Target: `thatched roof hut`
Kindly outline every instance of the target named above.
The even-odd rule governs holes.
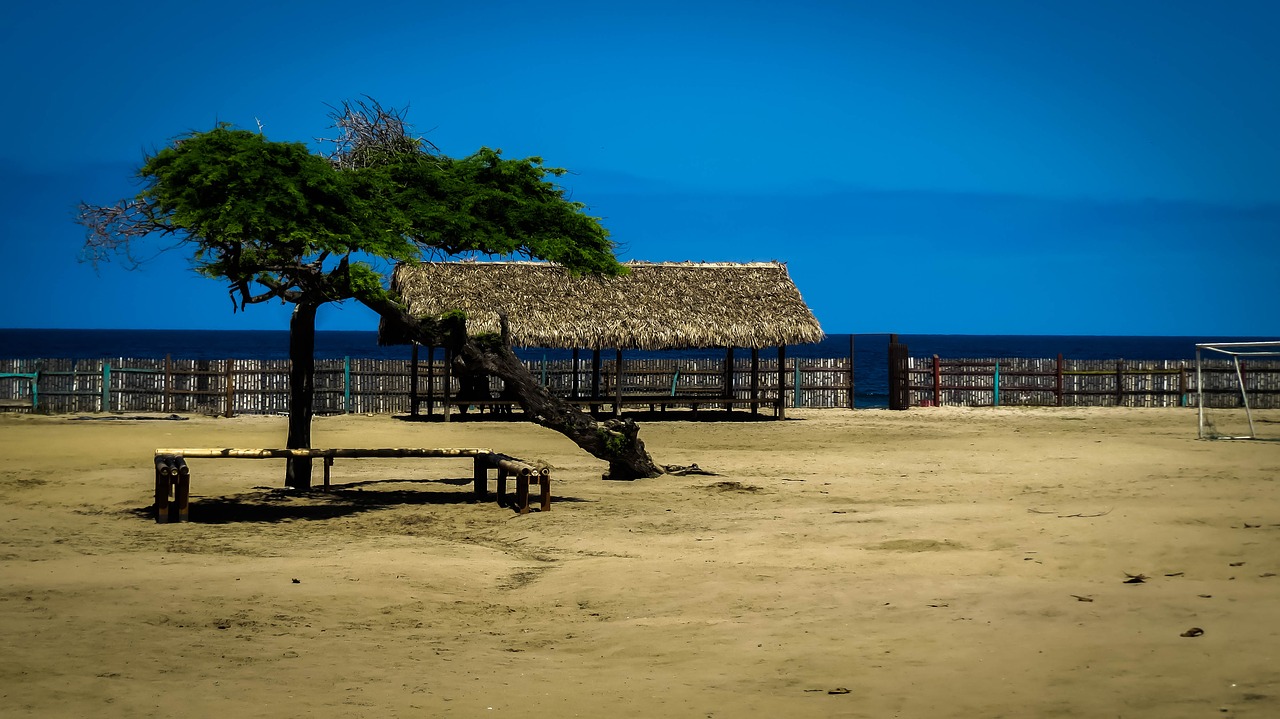
[[[507,314],[512,344],[521,347],[566,348],[608,348],[654,350],[682,348],[735,347],[759,348],[821,341],[823,332],[781,263],[626,263],[630,273],[620,277],[573,277],[561,266],[539,262],[461,262],[402,264],[394,272],[392,285],[415,315],[436,315],[451,309],[466,311],[470,333],[498,333],[500,312]],[[380,344],[403,344],[408,340],[380,328]]]

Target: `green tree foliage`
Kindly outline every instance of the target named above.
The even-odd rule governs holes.
[[[257,133],[220,125],[211,130],[188,134],[146,160],[138,173],[144,187],[135,198],[109,208],[82,206],[81,220],[90,230],[85,254],[97,261],[150,233],[171,234],[195,245],[192,258],[199,273],[228,281],[241,306],[275,297],[325,302],[352,297],[355,291],[374,291],[383,279],[358,255],[409,262],[426,254],[523,256],[560,263],[575,272],[616,274],[622,271],[606,229],[580,203],[569,201],[551,180],[565,170],[546,167],[540,158],[505,159],[498,150],[484,148],[459,160],[431,152],[418,140],[419,151],[376,154],[367,147],[358,148],[364,162],[344,167],[298,143],[271,141]]]

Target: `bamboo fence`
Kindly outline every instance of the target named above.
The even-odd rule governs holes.
[[[47,413],[141,412],[184,413],[230,416],[236,414],[287,414],[289,410],[289,360],[194,360],[169,358],[161,359],[119,358],[84,360],[48,359],[0,360],[0,407]],[[367,413],[376,415],[411,412],[411,362],[403,360],[343,358],[315,361],[315,414]],[[713,397],[725,397],[725,364],[723,359],[637,359],[624,359],[622,376],[624,395],[689,397],[689,403],[667,403],[667,407],[714,406]],[[786,407],[850,407],[853,388],[851,359],[845,358],[786,358],[783,402]],[[525,361],[531,373],[555,395],[571,397],[576,383],[578,398],[591,398],[591,361],[580,361],[575,371],[573,359]],[[752,397],[752,375],[756,376],[756,397],[777,400],[779,385],[778,360],[759,358],[755,374],[750,359],[736,358],[732,364],[731,395],[742,400]],[[432,363],[418,362],[416,396],[442,398],[446,371],[442,356]],[[602,360],[600,396],[605,400],[616,395],[615,360]],[[449,378],[451,396],[461,390],[457,378]],[[502,384],[493,378],[490,392],[497,397]]]
[[[972,359],[942,359],[935,357],[909,357],[906,382],[912,406],[960,405],[965,406],[1117,406],[1152,407],[1197,406],[1196,364],[1194,360],[1064,360],[1061,355],[1054,359],[996,358]],[[1280,360],[1241,360],[1251,408],[1280,408]],[[1205,406],[1229,408],[1241,406],[1240,384],[1230,359],[1202,361]]]
[[[220,415],[289,413],[289,360],[212,360],[113,358],[75,361],[63,359],[0,360],[0,408],[47,413],[148,412]],[[1196,406],[1195,360],[1086,360],[999,358],[953,359],[909,357],[906,368],[906,394],[910,406]],[[404,360],[343,358],[315,361],[315,413],[400,414],[412,411],[411,362]],[[725,396],[726,376],[724,359],[623,359],[623,395],[688,397],[688,403],[666,402],[666,406],[709,408]],[[850,358],[786,358],[782,404],[788,408],[850,407],[854,388]],[[592,362],[584,357],[575,367],[572,359],[525,361],[527,367],[554,395],[584,399],[592,397]],[[779,388],[778,360],[759,358],[755,373],[750,358],[734,357],[730,386],[736,399],[777,400]],[[1251,407],[1280,409],[1280,360],[1247,360],[1242,363]],[[1240,403],[1239,385],[1229,359],[1203,361],[1206,407],[1237,407]],[[420,403],[430,396],[438,403],[445,393],[444,357],[418,362],[417,395]],[[601,360],[599,396],[606,405],[617,392],[614,358]],[[494,378],[489,389],[494,397],[500,396],[501,384]],[[449,378],[451,396],[460,390],[457,378]]]

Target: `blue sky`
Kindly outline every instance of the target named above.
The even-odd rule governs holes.
[[[163,255],[138,272],[76,263],[83,230],[70,222],[77,200],[108,203],[138,191],[130,177],[144,155],[178,134],[224,121],[253,129],[259,120],[270,139],[309,141],[326,133],[326,105],[367,94],[392,107],[408,105],[415,127],[449,154],[463,155],[485,145],[573,170],[561,183],[605,221],[626,259],[731,261],[782,260],[828,333],[1280,335],[1280,42],[1280,2],[954,2],[560,2],[380,3],[365,17],[349,2],[50,2],[0,9],[0,56],[6,75],[0,115],[0,241],[10,269],[0,289],[0,327],[283,329],[288,308],[257,306],[234,316],[224,287],[190,273],[181,254]],[[374,329],[377,319],[357,306],[322,310],[321,329]]]

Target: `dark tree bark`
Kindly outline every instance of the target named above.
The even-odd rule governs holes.
[[[310,431],[313,414],[315,326],[318,304],[300,301],[295,304],[291,318],[289,349],[291,363],[290,374],[290,406],[286,447],[291,449],[300,448],[310,448],[311,440]],[[312,475],[312,458],[287,458],[285,485],[295,489],[310,490]]]
[[[406,335],[421,344],[448,347],[470,372],[483,372],[500,378],[506,384],[506,391],[535,423],[561,433],[592,455],[610,463],[605,479],[622,480],[657,477],[665,471],[654,462],[638,435],[639,427],[633,420],[618,418],[600,422],[574,405],[550,394],[533,376],[512,351],[504,332],[502,337],[471,337],[466,334],[465,319],[460,317],[437,320],[424,320],[413,317],[385,296],[358,296],[360,301],[393,325],[401,327]]]

